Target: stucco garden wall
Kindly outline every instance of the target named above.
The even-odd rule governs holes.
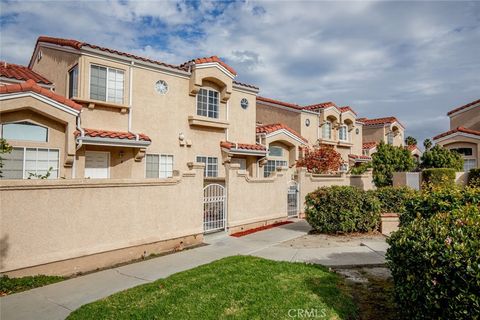
[[[1,220],[0,234],[1,250],[1,260],[0,272],[17,275],[28,274],[14,271],[25,268],[37,267],[37,273],[52,274],[71,274],[79,272],[89,271],[89,266],[104,267],[154,253],[159,250],[173,249],[174,246],[185,246],[201,242],[203,238],[203,164],[191,164],[189,170],[170,179],[147,179],[73,180],[4,180],[0,182]],[[71,263],[38,269],[39,265],[62,261],[67,259],[75,259]],[[142,247],[141,251],[133,248],[169,240],[170,249],[164,246]],[[95,261],[85,262],[89,259],[77,259],[100,253],[106,253]],[[108,258],[108,252],[130,248],[126,251],[119,251]],[[177,243],[171,239],[182,239]]]

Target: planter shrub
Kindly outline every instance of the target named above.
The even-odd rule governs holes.
[[[480,187],[480,169],[471,169],[468,174],[468,185],[474,187]]]
[[[408,225],[393,233],[387,241],[391,247],[387,250],[387,262],[392,274],[395,285],[395,298],[405,319],[479,319],[480,312],[480,212],[478,207],[469,205],[449,212],[439,213],[427,219],[418,217]]]
[[[380,203],[380,213],[396,213],[401,214],[406,211],[405,206],[406,202],[411,200],[415,196],[417,192],[415,190],[408,187],[382,187],[375,190],[375,194],[378,199]]]
[[[445,185],[450,186],[455,184],[455,169],[447,168],[432,168],[423,170],[422,175],[422,179],[425,184],[432,186],[436,186]]]
[[[429,188],[424,188],[421,192],[417,192],[405,202],[405,210],[400,216],[400,227],[408,224],[418,216],[424,218],[428,218],[440,212],[449,212],[460,208],[466,205],[480,206],[480,188],[468,187],[462,188],[455,185],[453,186],[437,186]]]
[[[380,221],[380,204],[373,191],[365,192],[355,187],[347,186],[334,186],[330,187],[322,187],[313,192],[309,193],[306,197],[306,206],[305,211],[307,220],[314,230],[323,233],[332,233],[341,232],[345,233],[352,232],[369,232],[377,229]]]

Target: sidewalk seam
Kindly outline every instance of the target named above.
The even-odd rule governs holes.
[[[126,274],[121,272],[117,269],[114,270],[120,275],[131,278],[137,279],[142,281],[146,281],[144,282],[149,283],[154,281],[156,280],[150,280],[139,277],[132,275]]]

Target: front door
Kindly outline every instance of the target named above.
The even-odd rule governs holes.
[[[109,164],[110,152],[99,152],[87,151],[85,159],[85,178],[98,179],[105,179],[109,178]]]

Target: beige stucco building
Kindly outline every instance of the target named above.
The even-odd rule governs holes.
[[[438,135],[433,138],[436,144],[438,144],[448,149],[457,151],[464,157],[464,171],[467,172],[471,169],[480,167],[480,99],[454,109],[447,114],[450,118],[450,130]]]

